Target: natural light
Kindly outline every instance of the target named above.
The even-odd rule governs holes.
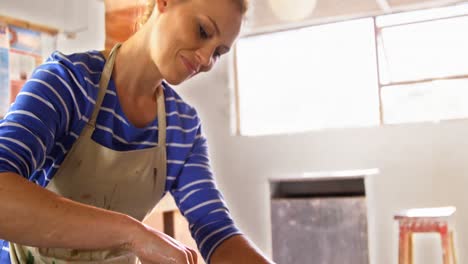
[[[467,73],[468,65],[468,16],[457,18],[433,21],[419,24],[415,24],[386,28],[382,29],[382,35],[384,43],[386,61],[388,69],[388,73],[382,71],[382,79],[384,83],[402,81],[441,77],[455,75],[462,75]],[[466,34],[459,34],[462,32],[466,32]]]
[[[468,30],[468,4],[456,6],[376,17],[379,32],[375,35],[373,18],[362,19],[242,38],[237,45],[237,90],[239,105],[240,134],[248,136],[293,133],[330,128],[371,126],[411,122],[434,121],[468,117]],[[377,60],[379,64],[380,82],[377,76]],[[376,38],[380,56],[376,57]]]
[[[331,127],[364,126],[376,125],[379,123],[378,94],[374,52],[368,52],[375,49],[372,19],[363,19],[343,23],[339,23],[240,39],[237,46],[238,91],[240,100],[241,135],[258,135],[299,132]]]

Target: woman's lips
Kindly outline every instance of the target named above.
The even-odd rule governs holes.
[[[186,67],[190,73],[191,75],[196,73],[197,72],[197,68],[195,67],[193,63],[191,63],[188,59],[181,55],[181,59],[183,63]]]

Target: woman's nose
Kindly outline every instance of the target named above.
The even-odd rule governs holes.
[[[214,49],[207,47],[206,47],[199,49],[197,52],[197,56],[201,67],[204,68],[211,67],[213,63],[213,59]]]

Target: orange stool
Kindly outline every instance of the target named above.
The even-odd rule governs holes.
[[[443,255],[443,264],[456,264],[456,260],[453,239],[453,231],[449,229],[448,218],[453,215],[456,209],[455,207],[441,207],[437,208],[421,208],[405,210],[396,214],[393,218],[398,221],[399,227],[399,264],[413,264],[413,247],[412,234],[417,233],[438,232],[441,237],[441,243]]]

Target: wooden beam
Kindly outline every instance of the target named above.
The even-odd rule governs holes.
[[[453,15],[427,19],[411,21],[412,22],[407,22],[391,24],[389,25],[379,26],[379,30],[387,29],[387,28],[404,26],[429,22],[452,19],[464,17],[468,17],[468,14],[462,14],[458,15]]]
[[[173,238],[175,238],[175,211],[168,211],[170,212],[165,212],[163,213],[163,217],[164,233],[172,237]]]
[[[32,30],[43,32],[53,36],[57,35],[59,31],[58,29],[43,25],[37,24],[23,20],[11,17],[0,15],[0,22],[4,22],[4,23]]]
[[[413,80],[407,81],[393,82],[382,84],[382,87],[395,86],[407,85],[423,83],[438,81],[450,80],[463,79],[468,79],[468,75],[452,75],[454,76],[449,76],[432,78]]]
[[[238,69],[238,64],[237,66],[238,57],[237,59],[238,54],[237,50],[237,46],[234,46],[233,55],[233,69],[234,89],[235,109],[235,135],[240,136],[242,131],[241,130],[241,122],[240,101],[240,96],[239,85],[238,76],[239,78]]]

